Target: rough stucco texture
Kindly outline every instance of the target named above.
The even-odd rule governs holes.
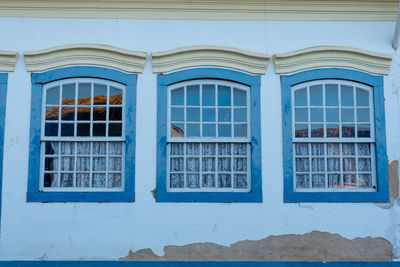
[[[165,246],[164,251],[165,255],[161,257],[154,254],[151,249],[146,249],[140,250],[134,253],[130,250],[128,256],[119,259],[122,260],[145,261],[392,261],[392,244],[383,238],[358,238],[351,240],[344,238],[337,234],[332,234],[324,232],[315,231],[302,235],[296,235],[292,234],[277,236],[271,236],[261,240],[255,241],[246,240],[235,243],[228,247],[211,243],[198,243],[181,246]]]

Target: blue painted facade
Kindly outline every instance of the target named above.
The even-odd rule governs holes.
[[[388,173],[386,143],[385,118],[384,100],[383,77],[372,75],[358,71],[346,69],[333,68],[329,69],[322,69],[306,71],[287,76],[281,76],[282,104],[282,131],[283,153],[284,179],[284,202],[388,202],[389,198],[388,189]],[[323,79],[339,79],[357,82],[369,85],[373,88],[373,97],[375,112],[374,123],[375,121],[376,159],[377,192],[294,192],[293,165],[292,132],[291,89],[294,85],[305,82]]]
[[[129,202],[134,201],[135,167],[135,134],[136,112],[136,98],[137,74],[127,74],[116,70],[99,67],[87,66],[83,67],[69,67],[52,70],[41,73],[32,73],[32,80],[31,108],[30,131],[30,137],[28,182],[27,201],[32,202]],[[121,192],[44,192],[39,190],[40,160],[40,144],[41,122],[42,95],[43,85],[47,83],[68,78],[96,78],[114,81],[126,85],[125,118],[125,132],[126,136],[125,149],[125,191]]]
[[[2,187],[3,179],[2,175],[3,171],[3,164],[4,140],[5,124],[6,106],[7,90],[8,74],[4,73],[0,73],[0,220],[1,218],[1,209],[2,191]]]
[[[261,123],[260,118],[260,77],[225,69],[209,68],[199,68],[180,71],[165,75],[158,75],[157,80],[157,164],[157,187],[156,198],[157,202],[262,202],[261,173],[261,131],[260,127]],[[175,83],[194,79],[217,79],[235,82],[244,84],[250,87],[251,123],[251,192],[167,192],[166,177],[167,132],[167,87]]]

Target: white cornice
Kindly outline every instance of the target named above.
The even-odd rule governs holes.
[[[18,54],[17,52],[11,51],[0,50],[0,72],[12,72],[14,71],[17,60]]]
[[[143,71],[147,53],[143,52],[128,50],[105,45],[95,44],[76,44],[70,45],[60,46],[48,49],[35,51],[24,52],[25,63],[27,71],[32,72],[39,72],[66,66],[79,65],[91,65],[102,66],[121,70],[130,73],[142,73]]]
[[[366,72],[379,75],[388,75],[392,57],[388,54],[382,54],[354,48],[337,46],[318,46],[303,49],[288,53],[274,55],[273,58],[275,73],[280,74],[286,74],[311,69],[327,67],[341,67],[357,69]]]
[[[353,0],[339,1],[317,0],[287,0],[283,1],[275,0],[213,0],[193,0],[189,1],[175,0],[118,0],[89,0],[71,1],[49,0],[0,0],[0,16],[7,17],[52,17],[75,18],[124,18],[147,19],[180,19],[221,20],[329,20],[372,21],[392,21],[396,20],[398,0]]]
[[[189,68],[206,66],[219,67],[233,69],[253,74],[265,74],[267,68],[269,57],[265,54],[252,52],[234,48],[215,46],[191,46],[160,52],[152,53],[152,67],[154,73],[167,73],[182,69]]]

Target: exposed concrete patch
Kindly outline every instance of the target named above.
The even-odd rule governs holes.
[[[277,236],[272,236],[256,241],[246,240],[235,243],[228,247],[212,243],[197,243],[180,246],[168,246],[164,247],[164,256],[160,257],[153,253],[152,249],[143,249],[133,253],[131,250],[127,256],[118,260],[148,261],[392,261],[392,246],[390,242],[382,238],[356,238],[352,240],[344,238],[337,234],[332,234],[324,232],[315,231],[302,235],[296,235],[292,234]]]
[[[393,208],[393,204],[399,195],[399,185],[398,168],[398,164],[399,166],[398,160],[395,160],[390,163],[388,161],[388,166],[389,194],[389,203],[376,203],[375,205],[382,208],[387,209]]]

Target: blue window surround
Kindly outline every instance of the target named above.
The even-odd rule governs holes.
[[[260,118],[260,76],[254,76],[239,72],[225,69],[213,68],[199,68],[180,71],[166,75],[158,75],[157,82],[158,82],[157,103],[158,110],[157,114],[157,184],[156,201],[159,202],[262,202],[261,171],[261,141]],[[167,87],[175,83],[193,79],[218,79],[236,82],[249,86],[251,97],[250,101],[251,105],[251,143],[251,192],[167,192],[166,178],[167,124]]]
[[[1,217],[1,210],[2,188],[2,177],[3,163],[4,141],[5,122],[6,104],[7,88],[8,74],[4,73],[0,73],[0,219]]]
[[[287,76],[281,76],[282,96],[282,114],[283,156],[284,178],[284,202],[388,202],[388,174],[386,144],[384,100],[383,76],[376,76],[354,70],[334,68],[328,68],[326,69],[310,70]],[[294,192],[293,175],[292,127],[291,100],[291,87],[297,84],[320,79],[339,79],[352,81],[362,83],[373,87],[373,98],[375,111],[375,131],[376,153],[376,162],[377,192]]]
[[[31,117],[30,128],[30,141],[27,202],[129,202],[134,201],[135,156],[135,134],[136,112],[136,93],[137,75],[124,73],[116,70],[101,67],[81,66],[73,66],[52,70],[41,73],[32,73]],[[39,190],[39,186],[40,172],[39,168],[40,164],[40,144],[41,122],[42,92],[44,84],[58,80],[68,78],[96,78],[105,79],[121,83],[126,85],[126,99],[125,108],[126,116],[125,127],[126,131],[125,156],[125,191],[121,192],[44,192]]]

